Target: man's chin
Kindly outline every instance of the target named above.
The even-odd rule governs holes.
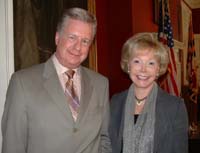
[[[72,63],[70,64],[66,67],[73,69],[79,68],[78,67],[82,64],[80,63]]]

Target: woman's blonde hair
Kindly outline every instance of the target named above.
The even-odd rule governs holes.
[[[124,72],[128,73],[129,69],[129,63],[130,61],[133,57],[135,53],[139,51],[143,51],[147,49],[150,51],[152,51],[159,62],[160,71],[159,72],[159,76],[165,73],[167,69],[169,61],[168,51],[167,50],[162,43],[161,43],[155,38],[154,38],[153,34],[149,33],[138,33],[127,40],[124,44],[122,49],[121,60],[121,67]]]

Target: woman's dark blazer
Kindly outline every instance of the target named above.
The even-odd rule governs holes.
[[[154,146],[154,153],[188,153],[188,123],[187,112],[185,106],[184,101],[177,97],[170,95],[162,90],[161,88],[158,88],[158,91],[156,105],[156,119],[155,123]],[[113,96],[111,100],[111,117],[110,122],[109,133],[111,138],[113,153],[120,153],[122,149],[122,145],[123,141],[122,139],[123,135],[124,113],[125,103],[127,96],[128,90],[120,93]]]

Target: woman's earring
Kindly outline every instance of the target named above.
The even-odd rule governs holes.
[[[130,69],[128,65],[128,69],[127,72],[130,73]]]
[[[157,80],[159,78],[159,74],[157,74],[156,77]]]

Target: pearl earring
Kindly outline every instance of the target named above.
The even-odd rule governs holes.
[[[130,73],[130,70],[128,65],[128,69],[127,72]]]

